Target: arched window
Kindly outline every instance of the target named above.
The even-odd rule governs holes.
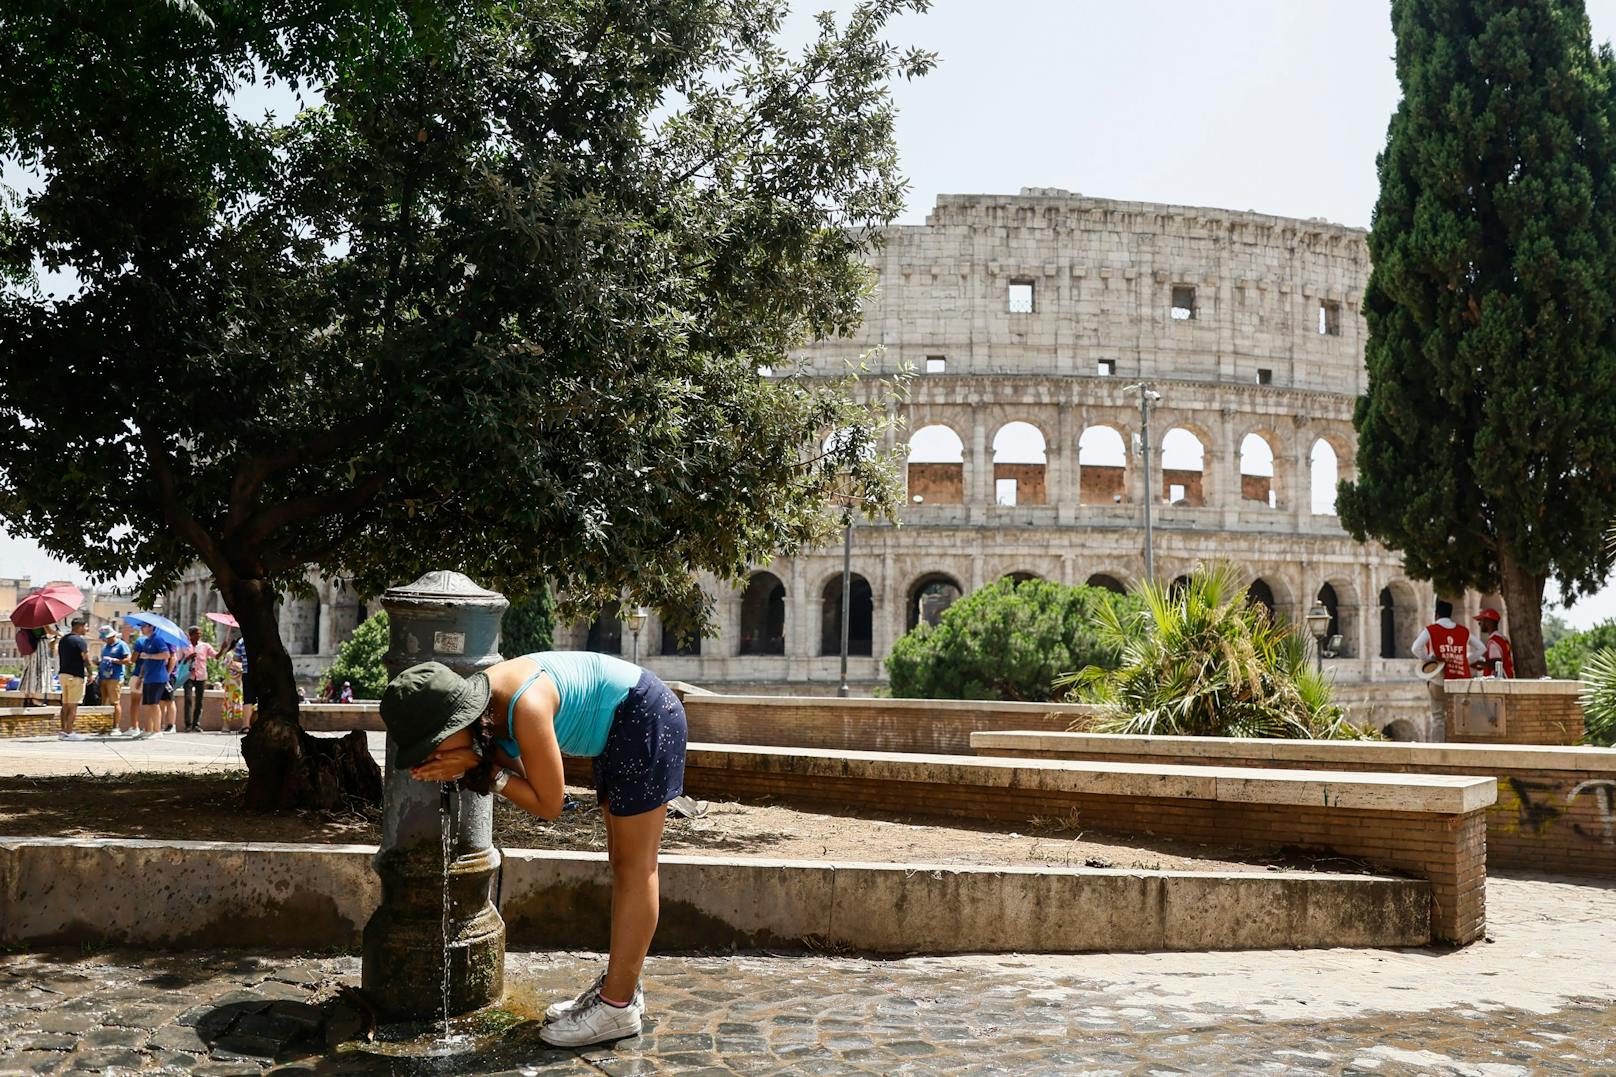
[[[1119,595],[1126,593],[1126,589],[1120,581],[1111,575],[1101,573],[1091,574],[1085,582],[1089,586],[1105,589]]]
[[[700,634],[682,636],[668,625],[665,615],[662,619],[662,626],[660,646],[660,654],[664,656],[677,657],[700,656],[702,640]]]
[[[870,585],[865,577],[854,572],[850,578],[850,596],[848,626],[848,654],[855,656],[869,656],[873,654],[873,599]],[[827,580],[822,592],[821,619],[821,654],[827,656],[840,655],[841,648],[843,579],[839,575]]]
[[[1381,589],[1379,597],[1380,631],[1380,658],[1389,659],[1397,657],[1396,638],[1396,615],[1395,604],[1390,587]]]
[[[1002,578],[1010,580],[1016,585],[1033,580],[1042,579],[1037,574],[1023,571],[1009,572]]]
[[[1092,426],[1083,431],[1079,441],[1079,502],[1084,505],[1106,505],[1119,503],[1127,499],[1126,467],[1127,459],[1123,437],[1116,429],[1109,426]]]
[[[1336,498],[1339,473],[1338,457],[1334,447],[1322,438],[1315,441],[1310,454],[1311,476],[1311,510],[1314,515],[1336,515]]]
[[[770,572],[757,572],[751,578],[741,598],[740,655],[784,655],[785,607],[786,591],[782,582]]]
[[[906,627],[912,631],[921,621],[936,626],[943,612],[963,594],[962,589],[954,578],[941,574],[930,574],[919,579],[910,589],[908,607],[906,613]]]
[[[618,656],[622,654],[622,627],[620,619],[620,603],[614,601],[603,606],[599,614],[588,630],[584,650]]]
[[[1274,455],[1271,447],[1265,438],[1255,433],[1248,433],[1241,441],[1241,500],[1258,502],[1273,508],[1277,503],[1276,493],[1273,487],[1274,473]]]
[[[1248,588],[1246,597],[1248,602],[1265,607],[1271,619],[1276,616],[1277,608],[1274,594],[1269,584],[1264,579],[1259,578],[1254,580]]]
[[[1161,445],[1161,463],[1162,473],[1161,496],[1168,504],[1197,506],[1204,506],[1204,472],[1205,446],[1195,434],[1183,428],[1172,428],[1163,437]]]
[[[192,593],[189,599],[188,608],[188,615],[186,627],[199,624],[199,598],[197,594]]]
[[[1046,444],[1041,431],[1031,424],[1019,420],[1005,424],[998,430],[993,440],[994,466],[994,503],[998,505],[1046,504]]]
[[[1331,584],[1325,583],[1320,589],[1316,597],[1317,602],[1328,612],[1330,619],[1325,633],[1328,638],[1341,634],[1340,621],[1340,605],[1336,590]]]
[[[918,429],[910,439],[907,472],[909,498],[912,504],[962,504],[964,500],[963,442],[953,430],[946,426],[935,424]]]
[[[1417,597],[1412,587],[1405,581],[1393,581],[1381,590],[1378,601],[1379,615],[1380,657],[1388,659],[1409,658],[1411,644],[1419,629],[1419,614]]]
[[[1182,595],[1188,588],[1191,581],[1189,575],[1181,575],[1174,578],[1169,585],[1168,591],[1170,596],[1176,598]]]

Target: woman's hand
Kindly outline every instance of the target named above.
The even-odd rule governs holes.
[[[475,752],[468,748],[436,751],[421,763],[411,769],[411,776],[418,780],[437,782],[456,781],[480,762]]]

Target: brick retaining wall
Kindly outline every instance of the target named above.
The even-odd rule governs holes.
[[[1486,812],[1488,861],[1492,867],[1525,869],[1616,879],[1616,749],[1581,747],[1453,745],[1314,741],[1274,741],[1231,738],[1157,737],[1031,732],[1026,734],[992,733],[973,738],[979,754],[1006,757],[1391,773],[1494,776],[1498,782],[1498,799]]]
[[[33,708],[0,708],[0,738],[52,736],[60,732],[60,712],[58,707]],[[111,730],[111,708],[81,706],[77,712],[74,728],[77,733],[96,734]]]
[[[1551,745],[1575,745],[1585,743],[1585,729],[1580,697],[1583,686],[1580,681],[1554,680],[1506,680],[1479,678],[1446,682],[1445,740],[1452,743]]]
[[[771,797],[797,804],[1024,823],[1036,818],[1076,816],[1083,828],[1123,835],[1144,834],[1220,843],[1246,842],[1269,847],[1292,846],[1327,851],[1430,881],[1433,938],[1456,944],[1472,942],[1484,933],[1486,829],[1483,806],[1492,800],[1491,788],[1459,811],[1449,786],[1396,785],[1332,788],[1329,774],[1312,781],[1293,772],[1267,783],[1249,771],[1232,768],[1083,765],[1057,762],[1019,767],[1008,760],[963,760],[955,757],[695,744],[690,745],[684,787],[689,796],[744,799]],[[588,783],[588,760],[567,760],[570,779]],[[1421,805],[1420,797],[1441,798],[1441,807]],[[1301,802],[1301,796],[1323,796],[1319,804]],[[1166,795],[1138,795],[1154,786]]]

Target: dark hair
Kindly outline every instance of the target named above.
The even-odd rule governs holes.
[[[1435,604],[1435,613],[1437,618],[1451,617],[1453,611],[1453,607],[1451,603],[1445,600],[1438,600]]]
[[[491,756],[493,750],[494,732],[494,721],[491,695],[489,707],[467,728],[480,759],[479,763],[462,775],[458,783],[461,788],[483,795],[491,795],[496,768]]]

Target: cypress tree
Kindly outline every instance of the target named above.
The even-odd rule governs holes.
[[[1499,589],[1505,601],[1520,677],[1545,673],[1540,614],[1545,584],[1552,576],[1566,599],[1598,589],[1611,566],[1602,531],[1611,523],[1616,472],[1616,343],[1612,290],[1616,285],[1616,175],[1613,171],[1612,58],[1608,46],[1595,52],[1582,0],[1392,0],[1396,67],[1403,94],[1378,161],[1380,191],[1368,244],[1373,266],[1366,294],[1368,392],[1357,403],[1358,477],[1340,489],[1339,512],[1348,531],[1402,551],[1409,575],[1432,581],[1440,593]]]

